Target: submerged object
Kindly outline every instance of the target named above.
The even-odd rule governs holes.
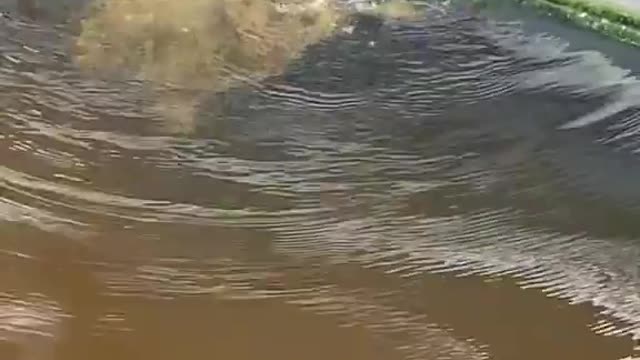
[[[195,0],[187,2],[168,0],[119,0],[97,2],[90,16],[82,22],[82,30],[77,40],[78,62],[84,69],[128,71],[143,79],[162,84],[171,84],[182,88],[224,90],[240,82],[240,78],[247,80],[257,80],[282,71],[286,65],[287,60],[296,58],[307,44],[316,42],[330,35],[333,31],[338,15],[333,9],[310,7],[298,12],[287,11],[268,0]]]
[[[92,5],[86,18],[82,21],[80,33],[76,40],[76,59],[81,68],[111,74],[127,74],[144,81],[160,91],[166,88],[193,91],[223,92],[233,88],[249,85],[260,87],[261,80],[284,73],[291,62],[301,57],[306,48],[329,38],[346,25],[353,14],[358,12],[391,20],[416,19],[419,15],[418,9],[406,0],[391,0],[387,3],[377,4],[331,0],[193,0],[189,1],[171,0],[99,0]],[[165,98],[160,106],[168,114],[193,114],[194,100],[181,94],[177,100]],[[181,109],[174,108],[181,103],[185,106]]]
[[[91,15],[82,22],[82,30],[77,39],[78,62],[82,67],[97,70],[128,70],[145,80],[193,89],[224,90],[246,81],[254,81],[283,72],[290,61],[299,57],[307,47],[333,35],[347,19],[351,11],[360,11],[394,19],[416,17],[417,10],[405,0],[395,0],[379,5],[364,6],[327,0],[194,0],[187,2],[172,0],[103,0],[94,4]]]

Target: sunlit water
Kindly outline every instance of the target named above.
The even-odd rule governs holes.
[[[279,76],[272,76],[258,86],[198,94],[190,132],[171,132],[171,119],[156,111],[157,100],[141,80],[101,79],[79,71],[69,52],[77,26],[61,24],[64,13],[30,19],[15,13],[13,5],[2,1],[0,27],[0,359],[297,359],[619,359],[632,354],[632,337],[640,337],[640,235],[639,144],[638,79],[597,51],[575,51],[554,36],[522,32],[518,24],[493,21],[466,8],[432,8],[422,20],[406,23],[360,22],[352,32],[341,32],[310,47]]]

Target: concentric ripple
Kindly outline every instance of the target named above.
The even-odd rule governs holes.
[[[157,95],[139,80],[109,80],[93,78],[75,67],[68,48],[72,29],[47,21],[32,21],[15,15],[0,18],[0,218],[10,236],[0,241],[0,257],[26,264],[46,264],[51,248],[43,243],[43,235],[74,255],[78,246],[88,253],[70,261],[95,276],[102,295],[111,298],[174,299],[205,295],[225,299],[274,299],[322,316],[339,318],[342,326],[360,326],[397,350],[403,359],[481,359],[493,357],[480,332],[471,338],[421,312],[406,302],[425,274],[453,273],[458,276],[511,277],[523,288],[535,288],[573,304],[594,304],[602,313],[591,329],[601,335],[640,337],[640,244],[638,172],[639,117],[637,109],[640,81],[597,51],[570,51],[567,44],[552,36],[525,34],[513,23],[496,23],[464,11],[431,10],[418,22],[382,24],[363,17],[352,29],[313,46],[281,76],[223,93],[198,93],[193,132],[177,134],[166,131],[167,120],[153,110]],[[19,334],[40,337],[61,333],[66,310],[35,289],[21,299],[16,289],[0,287],[0,339],[21,344]],[[378,288],[333,275],[347,265],[365,275],[391,277],[403,285]],[[124,323],[112,299],[89,316],[103,330]],[[36,230],[35,240],[13,241]]]

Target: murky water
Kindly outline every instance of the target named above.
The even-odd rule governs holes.
[[[73,12],[83,1],[66,1],[67,8],[43,9],[34,18],[16,12],[14,2],[0,1],[0,84],[0,359],[211,359],[620,359],[632,354],[633,336],[640,337],[640,320],[638,144],[640,86],[636,77],[600,52],[574,49],[553,36],[522,31],[517,23],[494,21],[467,8],[430,7],[423,19],[384,23],[363,17],[354,28],[312,44],[280,74],[267,77],[256,86],[183,94],[191,102],[189,130],[177,132],[170,122],[186,114],[158,112],[158,95],[141,79],[97,77],[78,69],[71,50],[78,29]]]

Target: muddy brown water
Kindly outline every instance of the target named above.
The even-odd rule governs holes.
[[[70,17],[40,4],[35,16],[20,15],[13,2],[0,1],[0,43],[0,360],[170,359],[562,359],[615,360],[630,357],[640,332],[639,213],[638,118],[636,69],[621,66],[639,51],[616,46],[613,58],[589,45],[605,41],[589,34],[569,44],[555,36],[536,31],[462,7],[431,8],[421,21],[381,24],[364,18],[354,29],[313,45],[282,74],[268,79],[259,87],[198,94],[193,129],[187,133],[167,132],[166,119],[153,110],[156,100],[141,80],[95,78],[77,68],[69,50],[77,26],[60,20]],[[70,9],[82,2],[66,1]]]

